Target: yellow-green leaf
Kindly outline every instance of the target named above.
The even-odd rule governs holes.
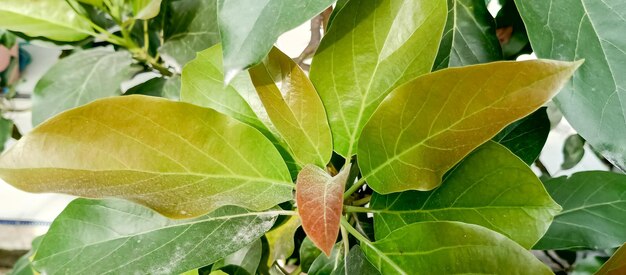
[[[62,0],[0,0],[0,28],[21,32],[34,37],[42,36],[53,40],[64,41],[77,41],[83,39],[88,36],[88,33],[93,32],[88,21],[76,14],[66,1]]]
[[[154,17],[158,15],[160,11],[161,0],[133,0],[132,5],[134,17],[137,19],[149,19]]]
[[[393,89],[401,84],[422,74],[430,72],[438,50],[447,15],[446,0],[411,0],[405,1],[395,0],[371,1],[349,1],[333,19],[333,23],[321,43],[312,62],[310,76],[326,108],[333,136],[334,150],[339,154],[348,158],[356,152],[356,144],[363,127],[384,97]]]
[[[332,139],[324,107],[315,89],[302,69],[289,57],[276,48],[272,48],[267,58],[260,64],[250,69],[250,76],[254,85],[271,121],[288,146],[297,163],[302,167],[308,164],[314,164],[324,168],[330,159],[332,152]]]
[[[301,219],[297,216],[291,216],[284,222],[265,234],[269,248],[268,262],[267,263],[269,267],[277,260],[284,260],[291,256],[295,248],[294,239],[294,235],[296,231],[301,225]]]
[[[409,190],[430,190],[440,185],[443,174],[473,150],[494,136],[507,125],[533,112],[557,93],[581,63],[540,60],[521,62],[500,62],[457,68],[446,69],[420,77],[398,88],[388,96],[374,114],[364,129],[359,142],[359,165],[369,186],[377,192],[384,194]]]
[[[45,122],[24,137],[0,158],[0,177],[16,187],[31,192],[60,192],[89,197],[116,197],[131,200],[148,206],[169,217],[180,218],[196,216],[212,211],[224,205],[234,205],[256,210],[263,210],[293,198],[292,193],[293,185],[287,168],[280,155],[271,142],[255,129],[214,111],[189,104],[153,97],[133,95],[103,99],[63,113]]]

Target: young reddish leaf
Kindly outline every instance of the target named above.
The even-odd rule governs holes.
[[[329,256],[338,236],[343,203],[343,194],[347,178],[350,170],[350,166],[345,167],[339,174],[334,177],[329,176],[323,169],[313,165],[306,165],[298,175],[296,186],[296,200],[304,231],[317,247],[321,249],[327,256]]]

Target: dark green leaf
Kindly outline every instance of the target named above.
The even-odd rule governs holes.
[[[497,37],[495,31],[495,23],[485,4],[484,0],[448,0],[448,13],[446,25],[433,70],[437,70],[452,67],[485,63],[502,59],[502,51]]]
[[[441,222],[423,222],[408,225],[394,231],[384,239],[370,244],[360,243],[369,261],[373,263],[382,274],[527,274],[553,274],[550,269],[536,258],[529,252],[504,236],[480,226],[456,222],[439,221]]]
[[[300,260],[300,265],[303,272],[308,273],[311,266],[315,259],[323,252],[317,248],[310,238],[305,237],[301,245],[299,250]]]
[[[523,54],[529,54],[533,51],[531,47],[524,23],[516,7],[514,0],[501,0],[500,3],[502,7],[499,11],[495,19],[498,30],[504,38],[500,41],[504,59],[510,60],[514,60],[519,56]]]
[[[180,83],[181,81],[179,76],[175,76],[170,78],[157,77],[150,79],[145,82],[131,88],[123,94],[127,95],[138,94],[145,95],[168,98],[174,100],[178,100],[180,96]]]
[[[367,259],[365,255],[361,249],[359,245],[354,245],[350,250],[343,264],[336,270],[332,272],[332,275],[351,275],[355,274],[362,275],[380,275],[380,273]]]
[[[607,172],[594,171],[577,173],[568,178],[562,177],[551,179],[545,182],[545,186],[555,201],[563,207],[563,211],[557,215],[549,229],[545,235],[534,248],[539,249],[580,249],[584,248],[601,249],[617,247],[626,241],[626,232],[625,228],[626,220],[626,175]]]
[[[196,53],[206,49],[214,45],[220,41],[220,37],[217,22],[217,0],[180,0],[176,1],[170,1],[167,7],[164,30],[165,34],[165,41],[159,50],[161,53],[171,57],[182,67],[196,56]]]
[[[480,225],[503,234],[526,248],[531,248],[544,234],[550,225],[555,214],[561,209],[550,197],[537,177],[527,165],[501,145],[494,142],[488,142],[473,152],[452,170],[439,188],[428,192],[410,191],[388,195],[373,195],[371,206],[374,211],[376,239],[382,239],[395,230],[408,224],[426,221],[456,221]]]
[[[556,0],[534,1],[516,0],[517,6],[525,22],[533,49],[539,57],[561,60],[573,60],[586,59],[585,63],[576,73],[565,90],[554,99],[569,122],[586,141],[616,166],[626,171],[626,89],[626,77],[623,77],[626,72],[626,38],[623,27],[626,16],[626,6],[622,0]]]
[[[102,48],[89,49],[59,60],[38,82],[33,93],[33,110],[32,119],[33,125],[37,125],[49,118],[61,112],[90,102],[97,99],[121,94],[121,83],[129,79],[139,70],[131,65],[133,61],[128,52],[116,52]]]
[[[7,119],[3,117],[0,117],[0,152],[4,151],[4,147],[7,142],[12,136],[14,125],[13,121]]]
[[[218,18],[223,47],[225,82],[230,82],[239,72],[260,62],[268,53],[279,36],[283,33],[299,25],[318,14],[332,4],[336,0],[302,0],[298,1],[268,0],[263,1],[255,0],[218,0]]]
[[[446,0],[420,0],[408,1],[387,0],[383,1],[349,1],[333,19],[333,24],[322,40],[312,62],[310,76],[326,108],[333,137],[334,149],[338,154],[348,158],[355,154],[358,139],[365,124],[383,99],[391,90],[407,81],[431,70],[437,51],[445,22]]]
[[[550,131],[550,122],[545,107],[536,111],[530,115],[511,124],[504,129],[492,139],[506,147],[523,160],[526,164],[531,165],[539,156],[544,146]]]
[[[582,159],[584,155],[585,151],[584,144],[585,146],[585,141],[579,134],[575,134],[569,136],[565,141],[563,148],[563,152],[564,158],[561,168],[567,170],[565,169],[570,169],[577,165]]]
[[[183,272],[210,264],[252,243],[270,229],[276,218],[276,212],[250,212],[241,208],[233,207],[220,208],[208,215],[188,220],[170,220],[145,207],[121,200],[98,200],[76,199],[54,221],[36,253],[34,265],[41,273],[86,274],[122,273],[129,274],[174,274]]]
[[[312,264],[308,271],[308,275],[330,275],[336,272],[340,269],[344,262],[344,247],[342,241],[333,246],[331,253],[329,257],[322,253],[318,256]]]
[[[33,192],[60,192],[89,197],[116,197],[132,200],[148,206],[169,217],[186,218],[205,214],[225,205],[235,205],[256,210],[263,210],[292,199],[293,184],[286,165],[272,143],[255,129],[210,109],[154,97],[131,95],[103,99],[63,113],[45,122],[18,141],[9,151],[0,157],[0,176],[6,181],[21,189]]]

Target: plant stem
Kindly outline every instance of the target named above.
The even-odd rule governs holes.
[[[355,192],[359,190],[365,183],[365,177],[362,177],[353,185],[345,192],[343,198],[345,199],[347,198]]]
[[[346,262],[345,258],[347,258],[347,254],[348,256],[350,246],[349,245],[349,235],[344,225],[340,227],[344,248],[344,265]]]
[[[375,213],[376,211],[376,210],[369,208],[357,206],[354,206],[344,205],[344,211],[354,213]]]
[[[364,243],[371,247],[372,246],[370,241],[364,236],[359,233],[346,219],[346,218],[342,216],[340,222],[343,229],[344,229],[362,243]]]
[[[352,202],[352,205],[359,206],[365,205],[370,202],[371,198],[371,195],[366,195],[366,196],[360,199],[356,200]]]

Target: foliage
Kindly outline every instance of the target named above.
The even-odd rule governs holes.
[[[286,1],[274,0],[84,0],[24,1],[0,0],[0,25],[26,39],[50,41],[71,49],[38,83],[34,95],[33,122],[38,125],[0,157],[0,178],[18,188],[32,192],[56,192],[83,196],[69,204],[15,270],[16,274],[146,273],[155,274],[279,274],[304,272],[311,274],[368,274],[511,273],[550,274],[551,269],[528,250],[614,249],[626,242],[626,175],[619,172],[589,171],[552,179],[538,159],[551,129],[545,105],[553,98],[579,134],[567,139],[563,169],[570,169],[581,160],[587,142],[618,169],[626,169],[623,73],[626,69],[623,20],[626,9],[615,0],[538,1],[502,0],[503,10],[493,19],[484,0],[338,1],[331,15],[322,18],[324,32],[309,69],[272,46],[279,35],[319,14],[328,14],[329,0]],[[624,247],[598,271],[602,275],[623,270]],[[150,79],[123,92],[120,84],[143,73],[151,73]],[[509,61],[532,48],[542,60]],[[541,181],[529,166],[536,162],[544,175]]]

